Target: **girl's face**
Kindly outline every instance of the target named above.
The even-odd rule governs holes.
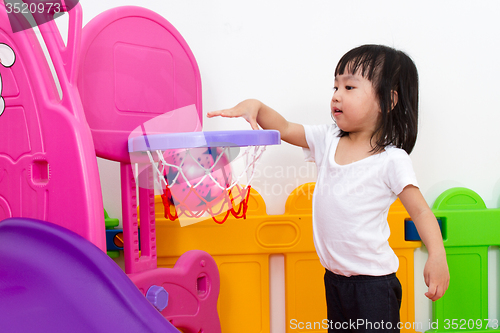
[[[331,112],[339,128],[345,132],[354,133],[362,132],[371,135],[373,134],[379,121],[381,112],[379,104],[379,100],[371,82],[358,73],[354,74],[345,73],[335,77],[334,92],[331,102]]]

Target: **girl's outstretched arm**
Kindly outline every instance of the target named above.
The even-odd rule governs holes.
[[[445,250],[443,245],[442,236],[437,221],[418,188],[412,185],[407,185],[399,195],[401,201],[410,215],[416,227],[418,232],[428,251],[429,256],[424,269],[424,278],[425,282],[428,287],[428,292],[424,294],[430,299],[434,301],[442,297],[448,288],[450,279]]]
[[[280,131],[281,139],[291,144],[302,147],[308,148],[307,141],[306,142],[304,127],[300,124],[293,123],[288,121],[276,111],[259,101],[254,99],[250,99],[242,102],[232,108],[223,110],[208,112],[207,117],[211,118],[217,116],[227,117],[231,118],[236,117],[241,117],[248,121],[253,129],[257,130],[259,125],[264,129],[274,129]]]

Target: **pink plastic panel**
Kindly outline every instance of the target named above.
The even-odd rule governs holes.
[[[213,258],[206,251],[192,250],[183,254],[177,261],[173,268],[159,268],[138,273],[128,275],[141,292],[145,294],[149,287],[154,284],[163,287],[169,294],[169,305],[160,313],[176,327],[184,332],[195,333],[201,332],[212,333],[220,333],[221,329],[217,309],[217,302],[220,289],[220,279],[217,266]]]
[[[4,106],[0,118],[0,132],[2,136],[0,143],[0,220],[10,217],[28,217],[48,221],[70,229],[105,250],[104,215],[95,151],[76,86],[75,65],[79,52],[82,15],[80,5],[73,8],[69,14],[69,24],[68,47],[64,44],[55,23],[51,21],[39,27],[48,49],[60,82],[63,98],[59,98],[53,78],[39,42],[31,29],[13,33],[4,6],[0,2],[0,51],[5,52],[5,45],[9,46],[15,54],[15,61],[11,63],[0,65]]]
[[[200,131],[202,123],[201,82],[198,66],[187,44],[177,30],[161,16],[145,8],[128,6],[108,10],[93,19],[84,27],[82,41],[82,55],[79,72],[78,85],[84,108],[94,141],[97,155],[101,157],[122,162],[130,162],[127,146],[127,141],[131,132],[145,122],[158,116],[171,113],[172,121],[166,123],[163,132],[181,132]],[[196,105],[196,113],[175,114],[175,110],[190,105]]]

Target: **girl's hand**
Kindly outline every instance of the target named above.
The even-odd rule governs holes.
[[[446,257],[445,249],[443,244],[441,232],[435,216],[428,206],[418,187],[408,184],[398,196],[413,220],[419,234],[429,253],[428,259],[424,268],[424,279],[429,291],[424,294],[431,300],[435,301],[442,297],[448,288],[450,279]]]
[[[256,130],[260,129],[257,123],[257,116],[262,105],[260,101],[254,99],[250,99],[242,102],[232,108],[223,110],[208,112],[206,117],[211,118],[217,116],[227,117],[230,118],[241,117],[251,124],[252,129]]]
[[[428,291],[424,295],[433,301],[435,301],[442,297],[448,288],[450,279],[448,267],[446,259],[446,255],[441,255],[439,256],[429,256],[429,257],[424,268],[424,281],[428,287]]]
[[[229,117],[227,118],[242,117],[251,125],[252,129],[257,130],[261,127],[266,130],[272,129],[280,132],[281,139],[293,145],[301,147],[308,148],[308,146],[303,125],[289,122],[282,116],[278,112],[259,101],[254,99],[250,99],[242,102],[232,108],[224,110],[208,112],[206,117],[211,118],[216,116]]]

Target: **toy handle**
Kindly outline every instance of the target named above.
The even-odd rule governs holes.
[[[60,81],[63,92],[63,99],[68,93],[65,82],[75,86],[77,79],[77,74],[81,40],[82,28],[82,11],[81,6],[78,2],[69,12],[66,3],[76,0],[61,0],[61,5],[60,10],[67,12],[69,16],[67,45],[65,46],[58,28],[53,19],[51,19],[56,12],[37,14],[33,16],[37,22],[46,22],[39,25],[39,29],[45,42],[53,63],[55,69]]]

